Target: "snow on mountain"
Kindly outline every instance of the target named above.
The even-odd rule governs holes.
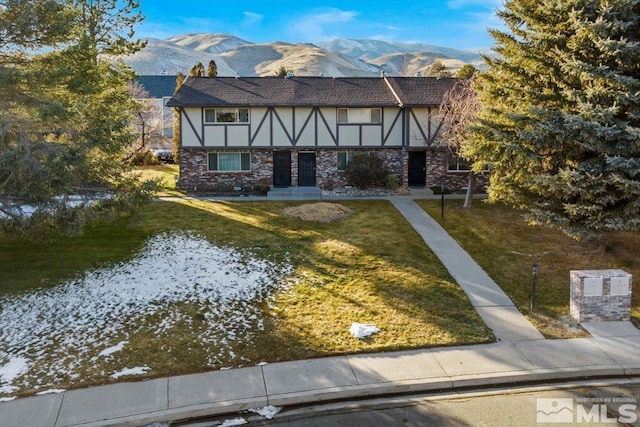
[[[254,44],[234,36],[225,34],[216,33],[214,34],[186,34],[172,37],[166,40],[183,47],[198,51],[204,51],[216,54],[222,53],[242,46]]]
[[[272,76],[282,66],[300,76],[324,74],[332,77],[375,76],[383,70],[390,75],[412,75],[423,70],[436,60],[443,62],[449,71],[455,72],[467,62],[479,67],[483,62],[479,53],[423,44],[402,43],[373,40],[338,39],[313,44],[305,43],[288,43],[277,41],[269,43],[256,44],[231,35],[215,33],[211,34],[184,34],[165,39],[148,39],[148,45],[140,52],[125,58],[125,62],[141,75],[176,74],[180,72],[187,74],[192,67],[199,62],[206,66],[212,59],[216,62],[219,76]]]

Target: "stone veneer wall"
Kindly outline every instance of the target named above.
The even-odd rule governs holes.
[[[179,187],[191,191],[206,191],[222,193],[237,192],[244,192],[248,193],[258,191],[268,190],[268,186],[272,185],[273,175],[272,156],[270,150],[251,150],[251,172],[214,172],[208,171],[208,158],[207,153],[213,150],[197,149],[181,149],[179,158],[180,174],[178,182]]]
[[[263,192],[273,185],[273,160],[272,149],[251,149],[251,172],[233,172],[225,173],[208,171],[207,154],[211,149],[180,149],[180,172],[178,186],[188,191],[203,191],[221,193],[248,193]],[[316,152],[316,182],[318,187],[327,189],[344,187],[347,183],[345,171],[337,171],[337,154],[345,149],[322,148],[314,150],[306,149],[291,149],[291,162],[292,186],[297,186],[298,152]],[[462,191],[467,187],[468,175],[464,172],[447,172],[446,152],[437,150],[428,150],[426,157],[426,187],[440,186],[444,175],[446,187],[453,191]],[[399,177],[401,186],[406,186],[408,179],[408,151],[404,149],[388,149],[362,148],[362,152],[377,152],[384,162],[389,171]],[[486,187],[488,176],[476,176],[476,193],[481,191]],[[236,150],[240,152],[248,150]],[[360,150],[349,150],[356,152]]]
[[[452,192],[463,192],[468,187],[468,172],[464,171],[448,171],[447,150],[441,150],[434,149],[427,151],[426,160],[426,187],[441,186],[444,178],[445,187]],[[476,174],[475,179],[475,184],[474,193],[484,193],[489,181],[489,174]]]
[[[347,185],[346,172],[337,170],[338,152],[344,152],[344,149],[321,149],[316,152],[316,166],[317,174],[316,178],[318,187],[326,189],[341,188]],[[403,175],[403,151],[400,149],[371,149],[367,148],[362,150],[349,150],[355,152],[360,151],[373,153],[374,152],[378,153],[378,156],[383,159],[384,163],[391,174],[396,174],[401,181]]]
[[[577,322],[600,321],[628,321],[630,317],[631,294],[632,284],[632,275],[620,269],[613,269],[609,270],[575,270],[570,272],[571,285],[570,306],[570,314]]]

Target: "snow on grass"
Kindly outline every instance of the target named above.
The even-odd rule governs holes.
[[[150,368],[146,366],[143,367],[125,368],[122,370],[111,375],[112,378],[117,379],[120,377],[125,376],[142,375],[146,373],[150,370]]]
[[[217,247],[201,237],[183,233],[179,234],[161,234],[150,239],[140,253],[128,262],[87,272],[82,276],[53,288],[41,289],[17,296],[0,296],[0,394],[14,392],[20,388],[49,388],[59,383],[82,378],[82,372],[110,369],[99,365],[127,352],[127,331],[141,327],[150,328],[154,336],[161,337],[173,328],[185,328],[191,321],[184,312],[174,309],[178,303],[196,307],[207,322],[207,329],[197,335],[204,347],[215,349],[210,359],[211,364],[236,357],[229,347],[231,343],[250,343],[252,329],[262,328],[262,312],[258,304],[293,271],[290,265],[259,259],[234,249]]]
[[[47,390],[36,393],[36,395],[58,394],[62,393],[66,391],[65,389],[51,389]]]
[[[24,374],[28,369],[28,364],[27,359],[20,357],[11,357],[8,362],[0,367],[0,393],[10,393],[16,391],[17,387],[11,385],[14,379]]]
[[[117,345],[113,346],[101,351],[98,356],[99,357],[109,356],[110,355],[117,352],[121,351],[128,342],[129,341],[122,341],[117,344]]]

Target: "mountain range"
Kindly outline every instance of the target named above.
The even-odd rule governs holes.
[[[253,43],[228,34],[201,33],[180,35],[164,39],[149,38],[144,49],[126,58],[125,62],[140,75],[175,75],[179,72],[187,74],[194,65],[201,62],[206,68],[211,59],[216,62],[219,76],[264,76],[275,75],[277,70],[283,67],[299,76],[316,76],[322,73],[329,77],[360,77],[377,76],[382,71],[391,76],[412,76],[418,74],[427,74],[431,65],[437,60],[453,73],[466,64],[482,67],[481,53],[418,43],[404,43],[365,39],[338,39],[315,43],[290,43],[277,41],[268,43]]]

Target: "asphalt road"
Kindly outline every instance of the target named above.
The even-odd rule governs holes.
[[[407,427],[420,426],[536,426],[540,427],[576,425],[601,426],[621,425],[640,426],[640,414],[638,403],[640,399],[640,378],[637,382],[616,384],[616,380],[567,384],[503,390],[442,395],[396,397],[371,401],[349,402],[292,409],[285,408],[271,421],[254,415],[238,414],[238,418],[243,416],[250,426],[291,427],[339,426],[358,427],[397,426]],[[200,423],[200,427],[221,425],[217,423]]]

